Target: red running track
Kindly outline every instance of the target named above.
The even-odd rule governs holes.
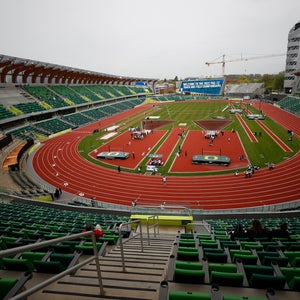
[[[275,106],[268,103],[264,103],[264,102],[261,103],[257,102],[253,102],[253,104],[257,109],[261,109],[263,113],[267,115],[272,119],[276,121],[288,130],[292,130],[299,138],[300,136],[300,118],[295,115],[294,115]]]
[[[47,141],[43,145],[35,154],[33,161],[34,169],[40,177],[54,186],[60,186],[64,190],[73,194],[81,195],[87,198],[94,197],[98,200],[106,202],[131,206],[133,199],[139,198],[140,203],[152,205],[158,205],[164,201],[169,205],[184,205],[192,208],[205,209],[218,209],[241,208],[281,203],[300,199],[300,169],[299,165],[300,151],[293,157],[277,165],[273,170],[265,169],[257,170],[251,178],[246,178],[242,175],[236,176],[230,175],[200,176],[196,177],[172,176],[167,177],[167,186],[163,185],[161,176],[152,176],[127,173],[104,168],[93,164],[81,157],[77,150],[79,141],[96,127],[91,125],[86,127]],[[100,123],[112,124],[120,118],[124,118],[126,114],[121,114]]]

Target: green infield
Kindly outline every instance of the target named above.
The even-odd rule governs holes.
[[[185,137],[190,130],[207,130],[197,123],[198,120],[215,120],[217,117],[232,121],[220,130],[225,131],[234,129],[238,134],[246,154],[251,164],[262,168],[267,166],[268,162],[277,164],[295,155],[300,150],[300,140],[296,137],[291,141],[289,141],[290,135],[286,129],[267,116],[262,121],[279,139],[287,144],[293,150],[289,152],[284,151],[268,133],[257,122],[247,119],[247,114],[260,114],[260,111],[251,106],[248,107],[248,112],[240,114],[252,133],[256,133],[257,142],[252,142],[235,114],[231,114],[226,108],[229,102],[213,100],[211,101],[185,101],[159,104],[140,114],[132,115],[121,122],[123,127],[119,130],[119,134],[128,130],[129,127],[140,127],[147,114],[161,117],[157,120],[151,120],[154,122],[161,123],[160,130],[168,130],[170,133],[174,126],[181,126],[185,123]],[[99,164],[109,168],[115,167],[103,164],[101,159],[97,161],[88,154],[95,149],[103,146],[103,140],[99,139],[105,134],[105,131],[101,131],[92,135],[89,135],[80,142],[78,149],[79,153],[88,160],[96,164]],[[178,147],[175,147],[173,152],[160,169],[161,174],[170,174],[169,171],[176,157]],[[166,135],[151,150],[150,154],[155,154],[168,135]],[[145,166],[150,157],[146,156],[140,164]],[[242,109],[234,103],[233,103],[232,109]],[[186,172],[184,175],[196,175],[196,173],[190,173]],[[139,172],[136,170],[132,170],[128,169],[127,172]],[[229,170],[224,170],[219,173],[232,172]],[[166,123],[167,119],[173,122]],[[108,139],[106,143],[111,142]],[[197,175],[201,175],[200,171]]]

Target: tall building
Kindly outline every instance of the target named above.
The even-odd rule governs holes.
[[[300,67],[300,21],[294,25],[289,32],[288,38],[286,63],[285,74],[284,87],[285,93],[290,94],[294,94],[300,91],[300,77],[295,74],[299,73]]]

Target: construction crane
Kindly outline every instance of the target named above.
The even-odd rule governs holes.
[[[264,55],[249,57],[243,57],[242,54],[240,58],[227,60],[225,59],[226,55],[224,53],[221,57],[222,57],[222,60],[220,61],[216,61],[208,62],[204,63],[208,66],[209,66],[213,64],[221,64],[222,66],[222,76],[226,75],[225,74],[225,65],[226,63],[242,61],[246,61],[260,59],[275,57],[286,56],[286,53],[283,53],[279,54],[274,54]],[[220,57],[219,58],[216,59],[219,59]]]

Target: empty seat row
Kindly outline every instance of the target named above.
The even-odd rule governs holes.
[[[188,262],[176,260],[173,273],[170,276],[170,280],[178,283],[201,284],[217,284],[223,286],[248,287],[255,288],[272,288],[280,290],[283,289],[300,291],[300,268],[290,267],[278,267],[278,265],[262,266],[242,264],[240,261],[235,264],[209,263],[204,260],[201,262]]]

